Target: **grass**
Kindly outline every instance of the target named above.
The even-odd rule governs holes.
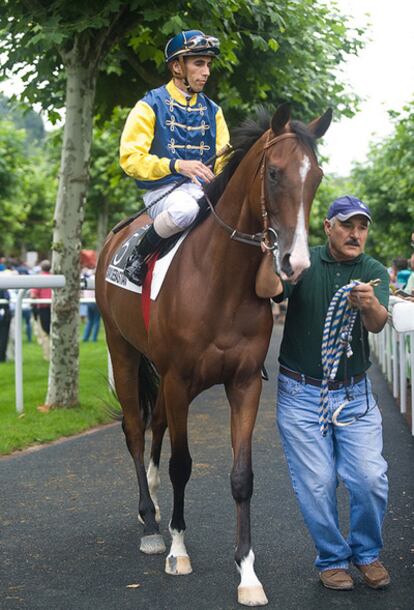
[[[39,412],[36,408],[44,403],[47,391],[48,371],[48,363],[43,358],[41,349],[34,336],[30,344],[24,338],[23,347],[23,370],[24,416],[19,416],[15,409],[14,362],[0,363],[0,456],[38,444],[46,443],[61,437],[67,437],[111,421],[111,416],[107,408],[108,404],[115,406],[116,401],[109,391],[107,379],[107,351],[102,327],[97,342],[80,343],[80,377],[79,382],[80,404],[76,407],[65,409],[54,409],[47,412]]]

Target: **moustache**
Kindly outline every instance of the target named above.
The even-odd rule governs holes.
[[[359,246],[360,245],[358,240],[355,239],[351,239],[347,241],[345,245],[355,246]]]

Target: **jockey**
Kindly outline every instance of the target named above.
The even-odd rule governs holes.
[[[204,162],[229,143],[229,133],[221,108],[202,93],[210,74],[212,60],[219,55],[219,40],[198,30],[182,31],[168,41],[165,48],[165,59],[172,76],[169,83],[147,93],[136,105],[129,114],[121,137],[120,150],[120,165],[127,174],[135,179],[138,187],[146,190],[143,199],[149,215],[154,221],[128,259],[125,271],[126,277],[135,284],[142,285],[147,270],[146,257],[158,247],[162,240],[186,229],[196,218],[200,208],[197,202],[203,195],[202,183],[211,181],[222,169],[225,162],[224,158],[217,159],[212,170]]]

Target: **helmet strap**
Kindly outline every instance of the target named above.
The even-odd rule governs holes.
[[[182,80],[184,85],[186,88],[188,93],[192,95],[195,93],[191,87],[188,81],[187,76],[187,70],[185,60],[183,56],[179,56],[177,59],[181,68],[182,75],[177,74],[174,70],[173,72],[174,78],[179,79],[177,80]]]

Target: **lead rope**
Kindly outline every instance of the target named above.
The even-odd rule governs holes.
[[[341,357],[345,350],[347,359],[351,357],[353,352],[350,343],[352,339],[352,332],[358,311],[352,308],[348,300],[349,294],[353,287],[361,283],[355,280],[339,289],[332,299],[326,316],[322,340],[322,355],[323,377],[320,393],[319,423],[322,436],[326,436],[328,428],[328,403],[329,381],[335,379]],[[348,426],[368,413],[369,407],[367,380],[365,376],[365,386],[367,402],[367,408],[363,414],[345,422],[338,422],[337,419],[343,409],[350,400],[347,392],[347,399],[335,411],[332,416],[332,424],[341,427]],[[382,280],[376,279],[369,282],[372,286],[377,286]],[[363,342],[363,331],[361,318],[361,341]],[[363,356],[366,360],[365,348],[363,344]]]
[[[319,425],[322,436],[326,437],[328,429],[328,403],[329,381],[335,379],[341,358],[344,350],[348,359],[352,354],[350,343],[352,336],[352,331],[358,311],[352,309],[348,301],[349,294],[353,287],[360,282],[354,281],[339,289],[334,295],[330,303],[327,313],[324,326],[321,351],[323,372],[323,377],[320,392]]]

